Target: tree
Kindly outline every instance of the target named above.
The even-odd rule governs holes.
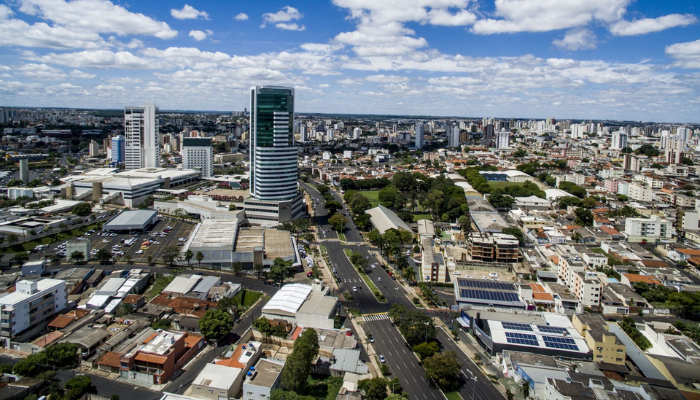
[[[204,254],[200,251],[198,251],[195,256],[196,260],[198,261],[198,265],[201,266],[201,262],[204,258]]]
[[[426,343],[421,343],[413,347],[413,351],[418,355],[419,359],[423,360],[428,357],[430,357],[439,352],[439,345],[435,342],[424,342]]]
[[[518,158],[526,157],[527,153],[526,151],[522,149],[519,149],[513,153],[513,157]]]
[[[400,324],[398,324],[399,330],[410,346],[414,346],[420,343],[432,340],[436,337],[436,331],[433,320],[426,314],[422,313],[419,311],[407,311],[402,315]]]
[[[405,311],[407,311],[405,306],[397,303],[393,303],[387,315],[391,319],[394,324],[399,324],[401,321],[402,316],[407,312]]]
[[[460,216],[457,221],[462,231],[467,234],[472,231],[471,230],[471,219],[467,214]]]
[[[383,240],[382,236],[376,228],[368,233],[368,239],[372,245],[376,246],[380,246]]]
[[[376,377],[376,378],[362,380],[358,382],[358,388],[366,392],[362,399],[369,400],[383,400],[387,398],[387,391],[386,387],[387,383],[385,378]]]
[[[694,164],[692,159],[688,157],[682,157],[681,160],[681,164],[691,166],[695,165]]]
[[[328,223],[333,226],[333,227],[337,232],[341,232],[344,231],[347,221],[346,217],[341,214],[335,214],[328,219]]]
[[[179,255],[180,253],[177,247],[173,246],[167,246],[163,251],[162,258],[164,263],[169,265],[172,266]]]
[[[257,275],[258,280],[259,279],[264,269],[262,264],[255,264],[254,267],[253,267]]]
[[[232,269],[234,273],[235,276],[238,276],[240,273],[242,269],[243,265],[241,262],[236,262],[232,263]]]
[[[18,235],[12,233],[8,235],[7,238],[8,243],[12,245],[13,244],[17,242],[19,238],[18,239]]]
[[[622,194],[618,194],[617,197],[618,201],[625,202],[629,200],[629,197],[626,195]]]
[[[110,400],[120,400],[120,396],[117,394],[113,394],[110,396]]]
[[[99,249],[95,255],[96,259],[103,263],[107,262],[111,259],[111,255],[109,251],[103,248]]]
[[[516,227],[508,227],[502,229],[502,233],[511,235],[515,237],[520,241],[524,241],[524,235],[521,229],[520,229]]]
[[[454,391],[459,385],[459,375],[461,366],[454,352],[449,351],[439,353],[425,359],[423,363],[427,378],[433,380],[439,387],[445,391]]]
[[[330,215],[336,214],[335,213],[339,210],[343,208],[343,206],[337,201],[327,201],[324,206]]]
[[[415,271],[412,267],[408,267],[403,269],[402,272],[405,279],[409,282],[414,282],[416,277]]]
[[[198,324],[201,332],[204,336],[210,339],[217,339],[229,333],[232,328],[233,328],[234,322],[230,314],[224,310],[214,309],[209,309],[201,319],[200,319]]]
[[[71,260],[75,261],[76,262],[80,262],[84,260],[85,258],[85,256],[83,252],[79,251],[73,251],[70,256]]]
[[[575,231],[571,238],[573,241],[577,243],[581,241],[582,237],[580,233]]]
[[[270,268],[268,275],[272,280],[278,281],[282,284],[285,278],[293,276],[293,271],[291,271],[292,261],[286,261],[279,257],[278,257],[273,260],[273,264]]]
[[[565,197],[560,197],[558,200],[558,207],[562,209],[565,209],[570,206],[577,207],[578,207],[582,206],[582,200],[577,197],[571,196],[563,196]]]
[[[488,199],[489,203],[496,208],[510,208],[515,201],[514,197],[508,196],[503,194],[503,190],[499,189],[495,189],[491,194]]]
[[[121,302],[117,307],[115,311],[115,315],[119,317],[123,317],[130,314],[134,311],[134,306],[130,304]]]
[[[90,215],[92,210],[92,208],[89,203],[83,202],[75,205],[72,209],[71,213],[75,215],[80,217],[84,217]]]
[[[134,262],[133,257],[129,255],[125,255],[124,260],[127,264],[133,264]]]
[[[576,216],[575,224],[582,226],[592,226],[594,222],[594,217],[591,211],[587,209],[579,207],[574,212]]]
[[[172,324],[170,320],[166,318],[163,318],[156,321],[152,324],[153,329],[156,329],[167,330],[171,328]]]
[[[285,367],[282,372],[282,386],[287,390],[295,392],[299,392],[303,387],[311,371],[312,363],[318,355],[319,348],[317,332],[313,329],[306,329],[302,334],[295,342],[292,352],[286,360]]]
[[[591,197],[587,197],[582,200],[582,207],[589,209],[591,209],[595,207],[596,205],[596,200]]]
[[[354,218],[354,222],[356,227],[362,231],[366,231],[370,229],[372,225],[371,224],[371,215],[367,214],[363,214]],[[408,213],[410,216],[411,222],[414,216],[410,213]],[[400,213],[399,217],[403,219],[403,217],[401,214],[405,214],[404,213]]]
[[[523,394],[523,396],[526,400],[529,396],[530,390],[530,385],[528,380],[523,380],[521,390]]]
[[[349,207],[353,214],[357,215],[361,215],[368,209],[372,207],[370,200],[365,196],[359,193],[357,193],[348,204]]]
[[[184,254],[184,258],[186,259],[188,268],[190,267],[190,261],[194,256],[193,251],[192,253],[191,249],[188,249]]]
[[[513,400],[514,398],[514,394],[509,390],[511,389],[506,389],[506,393],[505,393],[507,400]]]
[[[86,393],[87,393],[92,384],[90,376],[84,375],[79,375],[72,378],[66,382],[65,386],[66,392],[62,398],[62,400],[76,400],[82,397]]]

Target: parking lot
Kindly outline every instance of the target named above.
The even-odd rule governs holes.
[[[101,236],[99,231],[90,236],[90,247],[92,251],[98,251],[101,249],[105,249],[109,251],[116,250],[123,252],[124,254],[120,256],[123,261],[126,256],[130,256],[135,262],[147,262],[149,255],[154,261],[159,260],[165,248],[171,246],[182,248],[185,242],[180,240],[182,238],[188,239],[194,228],[195,224],[182,222],[178,220],[172,220],[165,218],[158,222],[155,226],[143,233],[130,234],[126,233],[113,233],[108,236]],[[142,249],[142,244],[149,239],[154,240],[146,249]],[[126,241],[130,239],[135,239],[134,243],[129,246],[124,246],[122,240]],[[169,233],[162,235],[153,235],[153,233],[163,233],[168,226],[171,228]],[[183,243],[179,247],[178,243]]]

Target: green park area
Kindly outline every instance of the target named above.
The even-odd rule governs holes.
[[[378,196],[380,191],[378,190],[370,190],[366,191],[359,191],[359,192],[370,200],[372,207],[377,207],[380,203]]]
[[[504,189],[512,187],[522,187],[523,183],[519,182],[496,181],[495,181],[489,181],[489,183],[488,183],[492,190],[497,189]]]

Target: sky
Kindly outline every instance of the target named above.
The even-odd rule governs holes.
[[[154,102],[162,109],[240,111],[249,106],[249,87],[263,85],[293,86],[296,90],[296,112],[514,118],[603,119],[687,123],[700,123],[700,3],[696,0],[421,0],[194,1],[22,0],[0,0],[0,106],[100,108],[117,108]]]

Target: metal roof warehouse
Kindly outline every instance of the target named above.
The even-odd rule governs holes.
[[[153,210],[129,210],[127,211],[123,211],[109,222],[104,225],[103,229],[110,231],[127,231],[138,230],[142,231],[147,229],[149,226],[154,225],[157,221],[157,211]]]

